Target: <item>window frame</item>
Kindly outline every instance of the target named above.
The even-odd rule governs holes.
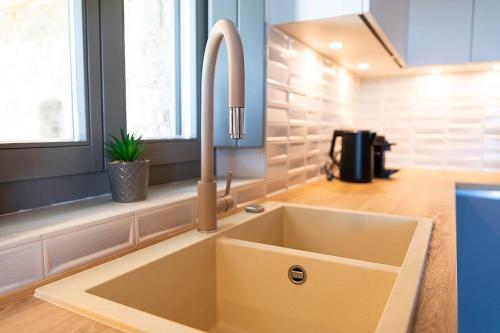
[[[97,23],[99,14],[94,1],[81,0],[81,17],[82,31],[83,73],[84,81],[83,85],[86,126],[86,140],[71,142],[44,142],[0,144],[0,160],[9,162],[0,165],[0,183],[69,175],[100,171],[104,167],[102,147],[103,138],[102,131],[102,112],[100,100],[101,83],[99,57],[100,51],[99,32]]]
[[[118,134],[120,128],[126,128],[125,70],[124,29],[123,0],[81,0],[85,65],[85,102],[87,113],[87,141],[73,142],[27,143],[0,145],[0,193],[0,214],[109,193],[110,189],[106,177],[106,160],[103,152],[106,134]],[[196,108],[196,138],[190,139],[177,138],[145,141],[145,158],[151,160],[150,184],[158,184],[185,179],[199,177],[200,167],[200,119],[201,73],[203,56],[208,27],[207,22],[208,5],[207,0],[196,0],[196,68],[194,73],[197,82],[193,102]],[[176,112],[180,112],[179,106],[180,96],[176,98]]]
[[[122,0],[107,0],[101,2],[101,14],[108,19],[101,21],[102,51],[102,80],[104,124],[105,134],[119,135],[121,128],[126,128],[125,48],[124,43],[124,8]],[[196,84],[196,105],[197,115],[196,138],[186,139],[179,138],[165,139],[144,140],[145,146],[144,157],[151,160],[151,166],[196,161],[200,161],[200,141],[199,102],[200,91],[199,84]],[[198,40],[205,42],[206,38],[206,25],[201,18],[203,11],[203,1],[197,1],[196,8],[197,22],[196,26]],[[201,72],[201,61],[204,47],[200,47],[200,41],[196,44],[197,53],[196,59],[197,65],[197,73]],[[176,121],[181,119],[180,89],[176,89]],[[176,84],[179,88],[180,66],[177,60],[176,65]],[[176,33],[176,52],[179,52],[179,34]],[[177,14],[175,26],[179,26]],[[200,75],[197,74],[199,82]]]

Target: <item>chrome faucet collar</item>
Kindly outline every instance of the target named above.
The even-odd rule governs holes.
[[[230,127],[229,132],[231,139],[236,140],[244,139],[246,134],[245,127],[245,107],[229,107],[229,123]]]

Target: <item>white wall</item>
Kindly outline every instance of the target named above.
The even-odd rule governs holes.
[[[363,79],[361,86],[360,106],[354,116],[356,127],[374,129],[386,135],[390,141],[398,143],[388,155],[388,165],[398,167],[416,167],[451,168],[481,170],[500,170],[500,85],[500,72],[483,72],[478,73],[439,75],[427,75]]]

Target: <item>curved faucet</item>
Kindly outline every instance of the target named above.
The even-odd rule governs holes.
[[[205,49],[202,72],[201,113],[201,179],[198,183],[198,216],[197,227],[200,232],[212,232],[217,230],[216,216],[218,212],[230,211],[235,205],[230,193],[232,175],[231,171],[228,176],[226,191],[222,198],[217,198],[216,183],[214,177],[214,97],[214,78],[217,56],[222,40],[226,41],[229,69],[229,108],[230,126],[229,133],[232,139],[236,140],[243,139],[245,135],[244,120],[244,108],[245,102],[244,97],[245,83],[244,60],[243,49],[240,35],[235,25],[231,21],[223,19],[216,22],[210,32]]]

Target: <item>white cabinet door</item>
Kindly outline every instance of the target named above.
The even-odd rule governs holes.
[[[472,61],[475,62],[496,61],[500,60],[500,0],[475,0],[474,9],[472,51]]]
[[[409,66],[444,64],[455,64],[466,63],[470,61],[470,57],[473,7],[473,0],[410,0],[409,22],[408,56],[407,61]]]

